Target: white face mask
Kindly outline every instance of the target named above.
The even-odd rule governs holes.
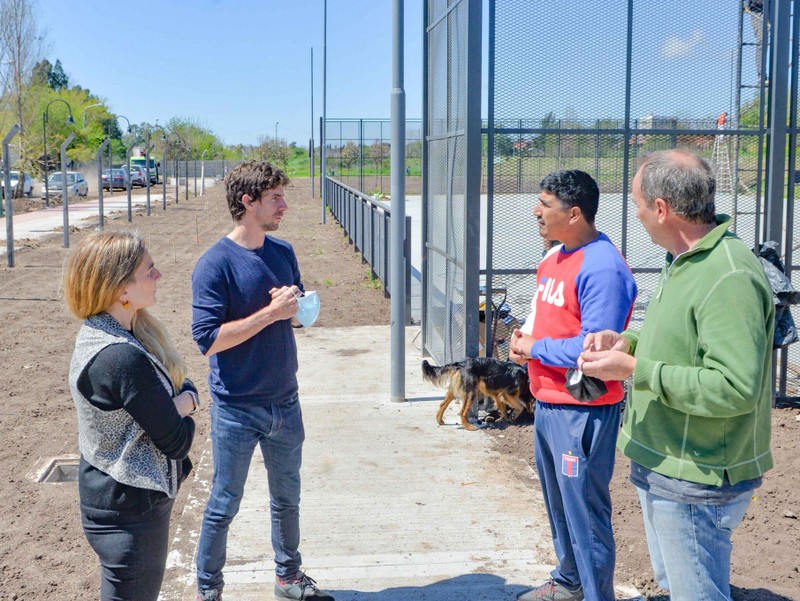
[[[298,302],[298,310],[294,318],[304,327],[311,327],[316,321],[319,315],[320,307],[320,301],[319,297],[315,291],[308,291],[302,296],[297,296]]]

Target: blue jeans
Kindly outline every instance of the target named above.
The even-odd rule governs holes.
[[[643,514],[649,551],[656,581],[661,587],[669,590],[671,601],[730,601],[730,562],[732,547],[731,536],[742,520],[753,494],[752,490],[739,494],[723,504],[682,503],[665,499],[637,487]]]
[[[300,475],[303,443],[305,436],[299,399],[296,395],[288,401],[260,407],[240,407],[214,403],[211,408],[211,432],[214,468],[211,492],[204,514],[196,561],[198,589],[222,589],[224,584],[222,572],[225,563],[228,528],[239,509],[250,464],[256,445],[260,445],[269,484],[271,524],[271,541],[275,555],[276,575],[282,577],[292,576],[301,568],[301,556],[298,550],[300,535],[299,529]]]

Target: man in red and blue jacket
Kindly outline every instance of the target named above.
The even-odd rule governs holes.
[[[538,268],[533,334],[514,333],[511,343],[511,359],[528,365],[532,395],[536,398],[535,445],[536,461],[559,565],[554,569],[548,582],[518,596],[521,601],[538,599],[614,601],[613,577],[615,557],[609,486],[613,471],[615,450],[624,390],[620,381],[606,382],[607,392],[589,402],[579,401],[566,390],[566,371],[576,367],[586,334],[628,325],[637,289],[630,268],[606,235],[597,231],[594,223],[599,201],[599,190],[595,181],[583,171],[569,170],[550,174],[541,181],[538,202],[534,210],[543,238],[560,241],[563,245],[544,259]]]

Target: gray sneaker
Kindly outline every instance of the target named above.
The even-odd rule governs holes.
[[[516,597],[518,601],[583,601],[584,597],[581,586],[575,592],[571,591],[551,578],[544,584],[529,590],[521,594]]]
[[[217,589],[204,589],[197,592],[196,601],[222,601],[222,591]]]
[[[276,598],[281,599],[300,601],[335,601],[333,596],[317,587],[316,582],[300,570],[293,577],[285,579],[276,576],[276,582],[274,591]]]

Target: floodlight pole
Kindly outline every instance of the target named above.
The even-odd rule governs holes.
[[[322,216],[321,217],[322,224],[326,224],[326,214],[327,188],[326,179],[327,175],[326,154],[326,129],[327,107],[326,101],[327,95],[327,0],[324,0],[324,15],[323,54],[323,99],[321,137],[321,171],[322,169],[321,182]]]
[[[405,224],[406,220],[405,193],[405,103],[403,54],[404,50],[404,0],[393,0],[393,86],[391,94],[391,129],[392,135],[391,154],[391,202],[390,259],[389,279],[391,295],[390,308],[391,338],[391,402],[405,402],[405,272],[406,268],[405,245]]]
[[[314,105],[313,82],[314,73],[313,64],[313,47],[311,47],[311,68],[310,72],[311,76],[311,127],[310,150],[310,174],[312,198],[315,196],[315,179],[314,175],[315,159],[314,132]]]
[[[9,268],[14,267],[13,224],[13,192],[10,181],[10,155],[9,144],[12,138],[16,136],[21,129],[20,124],[15,124],[3,139],[2,143],[3,161],[3,192],[6,211],[6,222],[7,264]],[[24,188],[24,174],[21,170],[19,180]],[[2,211],[0,211],[0,216],[2,216]]]

